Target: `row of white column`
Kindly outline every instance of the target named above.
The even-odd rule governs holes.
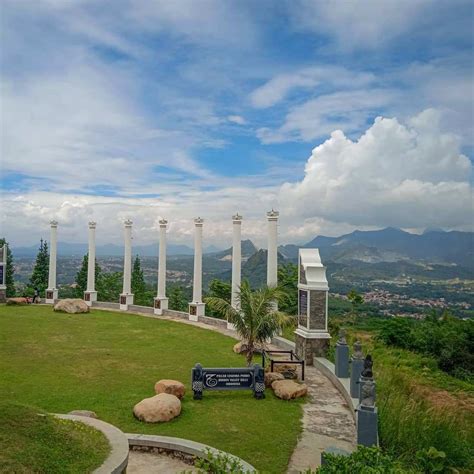
[[[195,232],[194,241],[193,297],[189,307],[189,319],[195,321],[205,315],[205,304],[202,300],[202,241],[204,220],[199,217],[194,219]],[[236,310],[240,309],[241,261],[241,236],[242,216],[237,213],[232,218],[233,227],[231,304]],[[157,295],[154,299],[154,313],[160,315],[168,308],[168,299],[166,295],[166,234],[168,221],[162,218],[159,222],[159,257]],[[134,295],[131,290],[132,253],[132,221],[129,219],[124,222],[124,256],[123,289],[119,301],[121,310],[127,310],[129,305],[133,304]],[[277,285],[277,269],[278,223],[279,213],[273,209],[267,213],[268,228],[267,285],[272,288]],[[95,242],[96,222],[89,222],[87,287],[84,293],[84,300],[89,306],[97,299],[97,292],[95,288]],[[55,221],[51,221],[50,257],[48,287],[46,291],[46,303],[53,303],[58,297],[58,290],[56,286],[57,244],[57,229],[59,224]],[[232,324],[228,323],[228,328],[233,328]]]

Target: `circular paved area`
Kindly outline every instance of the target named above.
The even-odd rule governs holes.
[[[174,457],[163,454],[152,452],[130,450],[127,470],[127,474],[175,474],[184,472],[189,473],[197,473],[198,471],[192,466]]]

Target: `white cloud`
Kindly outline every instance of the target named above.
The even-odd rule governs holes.
[[[239,125],[243,125],[246,124],[246,121],[242,116],[238,115],[229,115],[227,118],[228,121]]]
[[[334,131],[329,139],[314,149],[306,165],[305,176],[301,182],[283,184],[280,199],[282,212],[304,218],[318,216],[333,222],[347,223],[357,226],[393,226],[410,228],[437,227],[458,227],[469,228],[472,222],[472,189],[469,181],[472,168],[470,160],[459,152],[459,138],[439,130],[439,112],[428,109],[404,125],[396,119],[378,118],[357,142],[350,141],[341,131]]]

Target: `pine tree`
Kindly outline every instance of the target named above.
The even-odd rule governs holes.
[[[82,297],[87,288],[88,263],[88,253],[83,258],[82,264],[80,270],[77,272],[75,281],[77,285],[76,289],[76,293],[77,297]],[[99,276],[101,269],[96,260],[95,265],[95,280],[97,285]]]
[[[178,286],[172,286],[169,290],[169,308],[176,311],[181,311],[188,312],[188,302],[182,288]]]
[[[16,291],[14,281],[14,271],[13,258],[12,253],[8,244],[5,238],[0,238],[0,248],[6,244],[7,252],[5,276],[6,294],[7,297],[11,297],[15,296]]]
[[[47,242],[41,239],[40,245],[32,275],[31,276],[29,285],[33,288],[38,288],[40,292],[44,292],[47,288],[48,284],[49,264],[49,255]]]
[[[141,268],[141,262],[139,256],[137,255],[134,261],[133,266],[131,278],[131,289],[134,296],[134,300],[135,304],[144,304],[144,300],[146,299],[146,284],[144,278],[143,270]]]

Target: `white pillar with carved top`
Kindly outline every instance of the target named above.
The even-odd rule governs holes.
[[[6,299],[6,289],[7,291],[6,282],[7,260],[7,245],[5,243],[0,249],[0,303],[5,303]]]
[[[97,301],[97,291],[95,291],[95,249],[95,240],[96,222],[90,220],[89,224],[88,241],[88,264],[87,283],[87,287],[84,293],[84,300],[88,306],[91,306],[94,301]]]
[[[58,298],[58,290],[56,287],[56,276],[57,254],[57,234],[58,222],[53,219],[50,223],[51,227],[50,248],[49,264],[48,287],[46,291],[46,303],[53,304]]]
[[[168,299],[166,296],[166,233],[168,221],[162,218],[159,222],[159,255],[158,276],[157,297],[154,298],[154,314],[162,315],[164,310],[168,310]]]
[[[276,287],[278,283],[277,271],[278,269],[277,245],[278,237],[278,224],[279,212],[272,209],[271,211],[267,212],[268,230],[268,239],[267,262],[267,287]],[[276,311],[278,308],[276,300],[274,304]]]
[[[204,219],[198,217],[194,219],[195,228],[194,249],[194,263],[193,286],[193,300],[189,305],[189,320],[194,321],[198,321],[199,316],[205,316],[205,305],[202,301],[202,236]]]
[[[120,296],[120,310],[127,310],[129,305],[133,304],[134,295],[131,292],[131,278],[132,256],[132,246],[131,242],[132,238],[132,221],[128,218],[124,223],[124,263],[123,286],[123,290]]]
[[[233,225],[233,235],[232,258],[232,267],[231,303],[234,309],[240,309],[240,301],[239,297],[241,281],[241,232],[242,216],[237,213],[232,217]],[[228,321],[227,326],[228,329],[235,329],[235,327],[232,323]]]

